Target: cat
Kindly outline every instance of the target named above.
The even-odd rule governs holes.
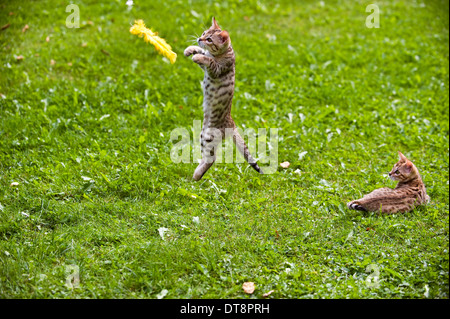
[[[428,203],[430,199],[426,192],[426,189],[418,170],[415,165],[400,152],[398,152],[399,160],[394,166],[389,175],[391,179],[398,182],[395,189],[387,188],[383,188],[377,189],[360,199],[349,202],[347,205],[349,209],[364,211],[379,212],[389,214],[407,212],[415,208],[416,206]]]
[[[216,159],[216,149],[218,144],[225,135],[225,130],[229,129],[232,133],[233,140],[237,148],[243,155],[246,161],[259,173],[263,175],[263,172],[249,152],[243,138],[241,137],[231,116],[231,110],[235,81],[235,55],[231,43],[229,34],[226,30],[222,30],[213,16],[211,27],[203,32],[202,36],[197,39],[198,46],[190,46],[184,50],[184,55],[187,57],[193,54],[192,61],[199,65],[204,71],[203,88],[204,97],[203,106],[204,115],[203,126],[200,136],[202,159],[194,173],[193,179],[197,181],[201,179],[208,169],[212,166]]]

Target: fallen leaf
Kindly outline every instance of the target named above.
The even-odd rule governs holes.
[[[52,65],[52,66],[56,64],[56,61],[52,59],[51,58],[50,65]]]
[[[25,25],[22,30],[23,33],[27,31],[29,28],[29,26],[27,25]]]
[[[20,55],[16,57],[16,58],[17,61],[21,61],[25,58],[21,55]]]
[[[290,164],[289,162],[284,162],[280,164],[281,167],[286,169],[287,168],[291,165]]]
[[[109,56],[110,55],[109,52],[105,51],[107,50],[101,49],[101,52],[106,55]]]
[[[84,42],[80,45],[83,47],[87,47],[87,43],[85,42]]]
[[[9,26],[10,28],[10,24],[9,23],[7,24],[2,26],[1,29],[2,30],[4,30],[8,28]]]
[[[67,64],[68,66],[72,66],[73,65],[72,62],[68,62]]]
[[[262,297],[265,298],[272,294],[274,291],[275,290],[272,290],[268,292],[263,294]]]
[[[45,40],[47,42],[51,41],[50,40],[50,37],[48,35]]]
[[[255,284],[252,282],[244,282],[243,286],[242,287],[245,293],[250,294],[252,294],[254,292],[255,288]]]

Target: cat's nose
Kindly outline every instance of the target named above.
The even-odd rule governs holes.
[[[388,175],[391,176],[391,172],[389,172]]]

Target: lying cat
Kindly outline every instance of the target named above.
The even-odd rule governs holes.
[[[223,139],[226,129],[231,129],[233,140],[237,148],[243,155],[246,161],[259,173],[263,173],[256,161],[250,154],[244,140],[239,133],[231,116],[231,112],[232,100],[234,92],[235,76],[235,57],[228,32],[221,29],[213,17],[212,25],[208,30],[204,31],[201,37],[197,39],[199,46],[189,46],[184,52],[185,56],[193,55],[192,61],[199,65],[204,71],[203,89],[204,95],[203,105],[204,115],[203,126],[200,138],[202,154],[202,160],[194,172],[193,179],[197,181],[201,179],[207,170],[212,166],[216,159],[215,151],[219,140],[219,134]]]
[[[387,214],[406,212],[412,210],[417,206],[428,202],[431,198],[426,194],[426,189],[418,170],[414,164],[410,161],[399,151],[399,160],[394,166],[389,175],[392,180],[399,181],[395,189],[387,188],[377,189],[360,199],[349,202],[347,205],[349,209],[364,211],[379,212]]]

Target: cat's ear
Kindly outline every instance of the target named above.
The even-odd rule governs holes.
[[[408,161],[406,157],[399,151],[398,150],[399,159],[403,161]]]
[[[412,162],[408,160],[407,161],[405,165],[404,165],[406,173],[409,173],[407,174],[411,173],[413,166]]]
[[[217,22],[216,21],[214,16],[212,19],[212,28],[217,29],[221,29]]]
[[[222,43],[226,43],[224,42],[228,41],[229,37],[229,35],[227,31],[225,30],[224,30],[220,32],[219,35],[222,40]]]

